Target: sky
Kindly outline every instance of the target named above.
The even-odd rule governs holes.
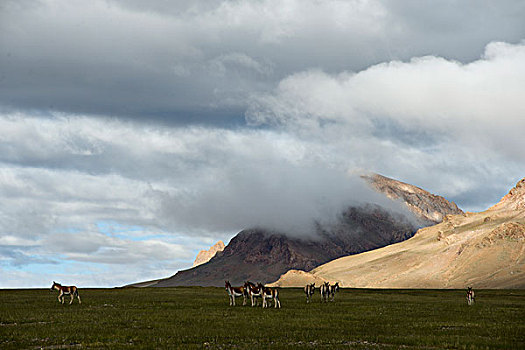
[[[464,211],[483,211],[497,202],[525,173],[525,2],[506,0],[498,1],[238,0],[234,1],[4,0],[0,3],[0,288],[50,287],[53,281],[85,287],[111,287],[173,275],[178,270],[190,267],[197,253],[221,239],[226,243],[242,229],[256,226],[305,235],[312,220],[331,220],[347,205],[379,200],[359,179],[360,174],[374,172],[412,184],[456,202]]]

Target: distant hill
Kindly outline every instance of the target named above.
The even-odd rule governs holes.
[[[237,234],[223,250],[219,252],[208,262],[190,269],[177,272],[174,276],[145,284],[149,286],[181,286],[188,285],[211,286],[224,286],[224,280],[229,280],[234,284],[239,284],[245,280],[260,281],[264,283],[274,281],[282,274],[291,269],[298,269],[308,271],[322,264],[337,258],[382,247],[411,238],[419,227],[435,224],[445,215],[463,213],[456,205],[439,196],[434,195],[417,187],[378,175],[362,177],[370,186],[391,199],[403,202],[413,215],[394,213],[383,207],[373,204],[367,204],[357,207],[350,207],[341,214],[338,223],[328,226],[317,225],[317,238],[295,238],[289,235],[255,228],[244,230]]]
[[[272,286],[303,286],[307,283],[325,281],[338,282],[345,287],[372,288],[463,288],[470,286],[477,288],[525,288],[525,177],[497,204],[483,212],[454,215],[447,215],[443,222],[434,226],[421,229],[409,240],[372,251],[337,259],[316,268],[310,272],[291,270],[282,276]]]

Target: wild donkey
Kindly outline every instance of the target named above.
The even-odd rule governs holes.
[[[247,291],[248,295],[250,296],[251,302],[252,307],[257,306],[258,298],[262,296],[262,290],[253,283],[249,281],[245,281],[244,287]]]
[[[335,295],[339,288],[339,284],[337,281],[334,285],[330,285],[329,288],[329,294],[331,298],[331,301],[334,301]]]
[[[467,298],[467,303],[468,305],[472,305],[474,303],[475,299],[475,294],[472,288],[473,287],[468,287],[467,291],[466,300]]]
[[[64,301],[64,296],[66,295],[70,295],[71,299],[69,304],[71,305],[73,301],[75,296],[76,296],[80,305],[81,301],[78,291],[78,288],[75,286],[64,286],[54,281],[50,291],[57,290],[60,292],[58,296],[58,301],[62,303],[63,305]]]
[[[225,281],[225,288],[228,293],[230,300],[230,306],[235,306],[235,298],[241,296],[243,296],[243,306],[247,304],[246,303],[247,292],[244,287],[245,286],[237,287],[232,287],[229,281]]]
[[[260,283],[256,286],[261,290],[262,294],[262,307],[264,308],[268,307],[268,303],[267,300],[274,300],[274,307],[277,308],[281,308],[281,304],[278,296],[279,292],[277,289],[266,287]]]
[[[330,283],[328,282],[324,282],[320,287],[321,302],[325,302],[328,301],[328,297],[330,292]]]
[[[314,295],[315,289],[315,283],[311,283],[313,284],[308,284],[304,287],[304,291],[306,295],[306,302],[309,303],[311,296]]]

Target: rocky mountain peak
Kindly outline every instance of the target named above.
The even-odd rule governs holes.
[[[193,267],[203,264],[207,262],[212,258],[219,252],[223,251],[225,247],[224,243],[221,240],[216,243],[208,250],[201,250],[198,254],[193,264]]]
[[[492,207],[491,209],[500,209],[517,210],[521,210],[525,209],[525,178],[522,178],[509,192],[509,193],[502,198],[499,203]]]
[[[377,191],[385,195],[392,200],[400,200],[415,214],[427,224],[435,224],[443,221],[444,215],[457,214],[463,214],[462,210],[458,208],[454,202],[449,201],[442,197],[428,192],[418,187],[377,174],[360,176],[365,180]]]

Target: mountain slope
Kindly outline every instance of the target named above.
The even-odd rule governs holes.
[[[198,254],[193,264],[193,267],[203,264],[207,262],[216,255],[216,253],[220,252],[220,251],[224,250],[225,246],[223,242],[220,239],[217,243],[212,246],[207,250],[201,250]]]
[[[309,273],[294,271],[289,271],[273,284],[277,286],[302,286],[310,281],[328,280],[333,282],[338,281],[342,286],[364,288],[463,288],[468,285],[478,288],[525,288],[525,179],[522,179],[499,203],[483,212],[446,216],[443,222],[434,226],[421,229],[409,240],[376,250],[338,259],[318,267]]]
[[[442,221],[444,215],[453,214],[461,214],[463,213],[454,202],[451,202],[440,196],[432,194],[418,187],[377,174],[360,176],[364,179],[377,191],[384,194],[390,199],[403,201],[411,211],[424,221],[425,226],[438,223]]]
[[[382,207],[370,204],[357,207],[351,207],[341,214],[338,223],[328,226],[318,226],[316,237],[302,239],[260,229],[243,230],[230,241],[223,251],[218,253],[208,262],[188,270],[180,271],[172,277],[158,281],[154,286],[181,286],[185,285],[222,286],[227,279],[236,284],[248,280],[260,281],[264,283],[274,281],[282,274],[291,269],[299,269],[308,271],[331,260],[344,256],[374,249],[408,239],[415,233],[418,227],[435,223],[435,219],[451,213],[462,213],[456,205],[416,187],[380,176],[370,176],[364,179],[378,191],[388,187],[389,191],[398,195],[397,200],[403,201],[419,220],[414,220],[410,213],[404,214],[393,213]],[[379,181],[386,185],[373,185]],[[418,207],[422,203],[428,203],[425,207]],[[435,202],[435,206],[428,204]],[[427,213],[426,217],[420,213]]]

